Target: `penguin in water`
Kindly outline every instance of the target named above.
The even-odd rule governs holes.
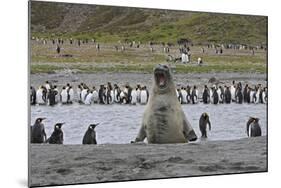
[[[224,94],[223,90],[221,86],[220,85],[217,91],[218,95],[219,100],[218,98],[219,102],[219,103],[223,103],[223,100],[224,96],[223,98]]]
[[[97,144],[96,137],[95,127],[100,124],[98,123],[96,124],[90,124],[85,134],[84,135],[83,139],[82,144]]]
[[[209,90],[206,84],[204,87],[202,98],[203,98],[203,102],[204,104],[208,104],[209,102],[209,98],[210,98],[209,94]]]
[[[34,124],[31,128],[31,143],[44,143],[46,139],[46,134],[45,130],[44,125],[42,122],[42,121],[47,118],[37,118]]]
[[[78,85],[78,87],[76,91],[78,98],[78,103],[82,103],[82,96],[81,98],[82,86],[80,85]]]
[[[209,126],[209,131],[211,131],[211,123],[209,119],[209,115],[207,113],[203,113],[200,118],[199,122],[199,126],[202,136],[200,137],[205,138],[207,138],[207,123]]]
[[[217,90],[214,86],[213,88],[213,92],[212,96],[213,100],[213,104],[218,104],[219,102],[219,97],[217,91]]]
[[[93,97],[92,101],[93,99],[93,103],[98,103],[99,99],[98,93],[95,87],[94,86],[92,91]]]
[[[246,129],[248,137],[254,137],[261,136],[262,134],[262,133],[259,123],[259,118],[250,117],[246,125]]]
[[[246,103],[250,100],[249,97],[250,97],[248,91],[248,84],[246,84],[243,91],[243,97],[244,103]]]
[[[182,104],[182,94],[180,89],[178,89],[180,88],[176,89],[176,94],[179,102]]]
[[[260,97],[259,99],[260,95],[260,90],[258,86],[256,86],[255,89],[255,94],[254,103],[257,104],[260,102]]]
[[[36,92],[35,88],[31,86],[30,89],[30,103],[31,105],[35,105],[36,103]]]
[[[268,96],[267,91],[267,87],[265,87],[262,92],[262,101],[263,103],[267,103],[268,98],[267,94]]]
[[[88,89],[88,94],[86,95],[86,99],[84,100],[84,104],[89,105],[92,103],[93,99],[93,91],[89,91]]]
[[[187,93],[186,88],[182,87],[181,90],[182,99],[181,102],[183,104],[187,104]]]
[[[85,103],[86,97],[88,93],[88,88],[84,86],[83,87],[83,88],[81,92],[81,102],[84,103]]]
[[[143,86],[140,93],[140,104],[146,104],[148,102],[149,94],[147,88],[146,90],[146,86]]]
[[[39,86],[41,87],[37,90],[36,95],[36,100],[39,105],[45,105],[46,103],[46,98],[44,96],[44,90],[43,86]]]
[[[230,88],[231,96],[231,100],[234,101],[235,101],[236,85],[234,79]]]
[[[131,100],[130,100],[132,105],[136,105],[137,101],[137,89],[139,88],[134,88],[136,89],[132,90],[131,95]]]
[[[106,98],[104,85],[100,85],[100,88],[98,92],[99,99],[99,103],[101,104],[105,104],[106,99],[105,101]]]
[[[229,87],[226,87],[225,92],[225,102],[226,104],[230,104],[231,102],[231,93]]]
[[[64,123],[56,123],[54,127],[54,130],[50,137],[46,140],[47,143],[52,144],[63,144],[63,133],[62,128],[61,130],[63,124],[66,124]]]
[[[74,91],[71,85],[70,87],[69,85],[68,90],[68,99],[67,103],[72,104],[74,99]]]
[[[194,86],[192,91],[191,94],[191,98],[192,104],[197,104],[198,102],[198,91],[196,86]]]
[[[244,103],[243,102],[243,99],[242,88],[240,87],[238,87],[236,91],[236,102],[240,104]]]
[[[48,94],[48,98],[47,96],[49,104],[51,106],[52,106],[56,104],[56,99],[57,91],[52,88],[50,88]]]
[[[62,104],[67,104],[68,100],[69,96],[68,98],[68,93],[66,88],[64,87],[66,86],[63,86],[60,96],[60,97]]]
[[[191,101],[191,89],[189,85],[188,84],[186,88],[187,94],[187,103],[190,103]]]

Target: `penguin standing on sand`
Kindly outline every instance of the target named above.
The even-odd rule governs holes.
[[[61,126],[65,123],[56,123],[54,127],[54,130],[50,137],[51,138],[48,138],[46,142],[50,144],[63,144],[63,132],[61,128],[63,127]]]
[[[246,125],[246,129],[248,137],[254,137],[261,136],[262,134],[261,129],[259,123],[259,118],[256,118],[250,117]]]
[[[200,118],[199,122],[199,126],[202,136],[200,137],[205,138],[207,138],[207,123],[209,126],[209,131],[211,131],[211,123],[209,119],[209,115],[207,113],[203,113]]]
[[[46,139],[46,134],[45,130],[44,125],[42,122],[42,121],[47,118],[37,118],[34,124],[31,129],[31,143],[44,143],[44,142]]]
[[[82,144],[97,144],[96,137],[95,127],[100,124],[98,123],[96,124],[90,124],[85,134],[84,135],[82,142]]]

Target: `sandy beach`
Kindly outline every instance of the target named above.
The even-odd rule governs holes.
[[[31,145],[30,162],[30,173],[29,186],[40,186],[66,184],[107,182],[112,181],[141,180],[142,179],[196,176],[204,175],[227,174],[249,172],[267,172],[267,136],[253,138],[246,138],[237,140],[225,141],[203,141],[195,143],[181,144],[166,144],[162,145],[144,144],[124,144],[84,145]]]

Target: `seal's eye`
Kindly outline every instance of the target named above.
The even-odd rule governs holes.
[[[165,66],[163,67],[168,69],[168,66],[167,65],[163,65]]]

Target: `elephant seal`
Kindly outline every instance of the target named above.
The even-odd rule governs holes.
[[[158,144],[173,143],[185,143],[189,141],[195,141],[197,137],[191,125],[186,118],[184,113],[178,100],[176,94],[176,90],[171,73],[170,68],[166,65],[157,65],[154,69],[154,79],[151,94],[147,103],[145,111],[143,115],[142,124],[138,134],[134,142],[139,142],[144,140],[146,137],[148,143]]]

